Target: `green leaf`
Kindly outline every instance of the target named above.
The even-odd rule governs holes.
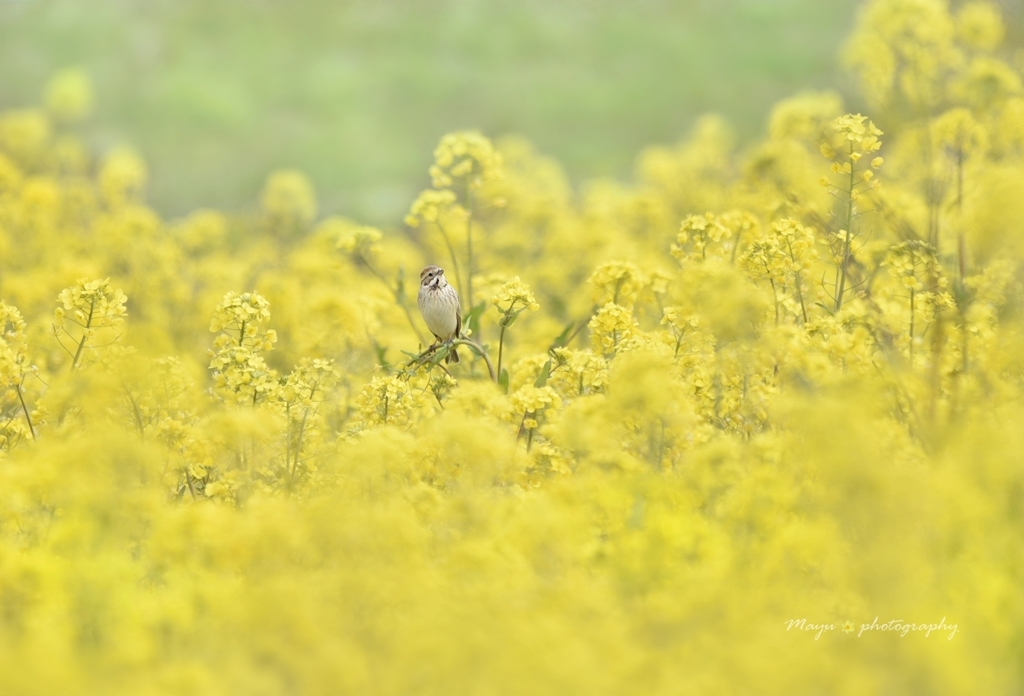
[[[439,365],[445,357],[449,354],[450,350],[450,346],[445,345],[434,353],[431,358],[428,362],[432,365]]]
[[[551,348],[556,348],[561,347],[567,344],[569,338],[572,333],[576,323],[575,321],[571,321],[557,338],[553,341]]]
[[[373,345],[376,355],[378,364],[387,371],[390,367],[386,357],[387,347],[377,344]]]
[[[549,359],[544,365],[535,382],[534,386],[538,388],[546,386],[546,383],[550,374],[552,365],[552,361]]]
[[[501,388],[503,393],[508,395],[509,387],[509,383],[510,379],[508,370],[506,368],[502,368],[498,378],[498,383]]]
[[[471,330],[473,334],[477,334],[479,331],[479,321],[480,317],[487,308],[487,302],[483,301],[478,304],[469,311],[463,318],[463,325],[464,331],[467,329]]]

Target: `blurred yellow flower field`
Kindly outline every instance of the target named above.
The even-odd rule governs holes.
[[[167,221],[145,204],[147,165],[131,150],[112,150],[96,161],[76,137],[75,124],[93,105],[87,77],[73,72],[54,77],[41,108],[0,113],[0,694],[451,694],[1016,693],[1024,687],[1021,513],[1024,500],[1024,97],[1020,46],[1004,46],[999,8],[988,2],[876,0],[867,5],[844,52],[870,109],[854,115],[833,92],[798,93],[766,114],[766,139],[738,152],[725,122],[706,116],[680,144],[640,152],[635,182],[594,180],[575,192],[559,165],[519,138],[458,131],[445,136],[402,230],[381,230],[347,218],[318,216],[316,192],[301,171],[272,172],[252,216],[205,210]],[[416,310],[419,270],[439,264],[463,299],[462,363],[447,365]]]

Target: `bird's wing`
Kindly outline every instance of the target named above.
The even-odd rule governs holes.
[[[462,325],[461,306],[457,302],[456,311],[456,326],[455,333],[454,337],[457,339],[461,338],[462,329]]]

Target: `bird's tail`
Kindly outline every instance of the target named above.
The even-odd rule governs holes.
[[[452,346],[446,358],[445,363],[460,363],[460,358],[455,347]]]

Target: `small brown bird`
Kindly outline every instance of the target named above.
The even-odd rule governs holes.
[[[462,322],[459,296],[454,287],[447,282],[443,269],[431,264],[421,271],[421,283],[418,295],[418,306],[428,328],[439,342],[457,339],[461,336]],[[461,360],[453,345],[446,359],[446,363],[457,363]]]

